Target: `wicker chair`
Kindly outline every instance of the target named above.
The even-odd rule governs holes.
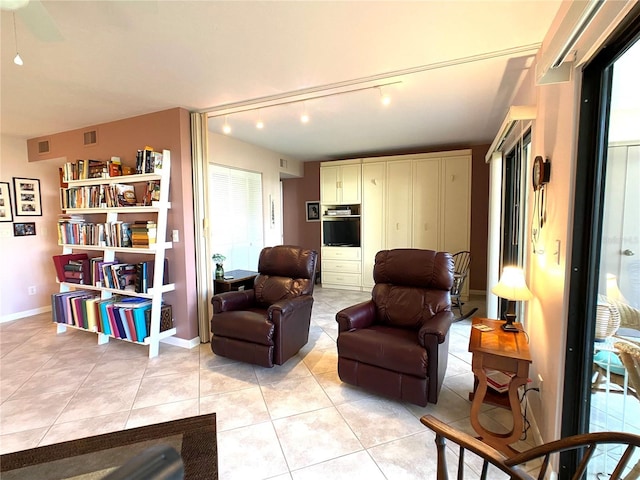
[[[508,458],[499,451],[477,439],[446,424],[430,415],[426,415],[421,418],[421,422],[436,433],[437,459],[437,480],[449,480],[446,459],[446,439],[459,445],[458,470],[458,479],[464,479],[464,452],[467,450],[480,457],[483,461],[482,471],[479,476],[483,480],[487,479],[490,465],[507,474],[513,480],[540,480],[545,478],[553,454],[565,451],[576,450],[579,456],[580,462],[576,472],[570,472],[573,480],[582,479],[597,447],[604,444],[626,445],[626,447],[609,478],[611,480],[625,479],[630,480],[637,478],[636,467],[629,472],[626,477],[622,476],[633,454],[636,447],[640,447],[640,436],[629,433],[619,432],[597,432],[572,436],[538,446]],[[543,459],[538,475],[525,471],[524,463],[537,459]]]
[[[463,313],[462,307],[464,304],[461,299],[461,296],[465,282],[469,272],[471,259],[469,251],[461,251],[451,255],[454,262],[454,282],[450,292],[452,309],[457,308],[460,315],[454,320],[457,321],[462,320],[471,316],[477,311],[476,307],[466,314]]]

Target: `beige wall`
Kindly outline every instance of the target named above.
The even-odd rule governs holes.
[[[179,230],[180,239],[167,254],[169,262],[169,280],[176,284],[176,290],[165,295],[166,302],[172,305],[177,331],[176,338],[191,341],[198,336],[195,287],[194,236],[189,113],[183,109],[177,108],[29,140],[3,141],[2,152],[3,163],[1,173],[3,181],[12,175],[22,175],[28,171],[41,180],[43,195],[43,216],[36,227],[39,234],[32,240],[43,244],[40,249],[28,248],[26,242],[8,239],[6,249],[2,248],[3,257],[24,259],[28,256],[29,269],[42,283],[41,295],[25,297],[27,287],[2,275],[2,319],[9,319],[33,310],[50,307],[50,294],[58,290],[50,256],[61,252],[57,246],[56,227],[57,216],[60,212],[58,196],[59,180],[58,169],[64,162],[90,158],[105,160],[119,155],[124,165],[135,166],[136,150],[149,144],[157,150],[168,149],[172,154],[170,197],[172,204],[168,217],[168,230]],[[87,147],[83,146],[83,132],[93,129],[98,131],[98,144]],[[50,140],[51,152],[47,155],[37,155],[37,142],[43,138]],[[25,285],[33,285],[34,279],[28,278]],[[45,275],[36,275],[43,270]]]

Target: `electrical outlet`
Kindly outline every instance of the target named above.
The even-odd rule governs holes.
[[[172,241],[175,242],[179,242],[179,231],[177,230],[173,230],[172,233]]]
[[[538,376],[538,383],[539,395],[542,396],[543,390],[543,378],[539,373]]]
[[[37,292],[36,287],[37,286],[29,286],[28,289],[28,295],[36,295]]]

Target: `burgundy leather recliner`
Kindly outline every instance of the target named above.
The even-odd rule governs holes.
[[[338,374],[342,381],[367,389],[382,395],[423,406],[437,401],[447,367],[449,339],[448,332],[455,315],[451,312],[450,290],[453,282],[453,263],[450,253],[413,249],[380,250],[376,255],[373,275],[375,283],[371,300],[349,307],[337,313],[336,318],[339,325],[339,333],[337,342],[338,356]]]
[[[211,320],[211,348],[215,354],[234,359],[267,367],[272,367],[276,364],[281,365],[298,352],[308,341],[317,255],[316,251],[290,246],[265,247],[259,256],[258,275],[254,281],[254,288],[242,291],[225,292],[214,296],[211,301],[214,311]]]

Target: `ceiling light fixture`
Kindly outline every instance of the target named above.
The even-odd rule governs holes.
[[[19,53],[18,48],[17,33],[15,15],[15,11],[13,14],[14,36],[15,42],[16,54],[13,61],[17,65],[21,67],[24,63]]]
[[[262,129],[264,128],[264,122],[262,121],[261,110],[260,108],[258,111],[258,120],[256,124],[256,128],[261,130]]]
[[[223,133],[228,135],[229,134],[231,133],[231,128],[229,125],[227,121],[227,116],[225,116],[225,122],[223,126]]]
[[[379,87],[379,91],[381,100],[381,102],[384,106],[388,106],[391,102],[391,98],[389,94],[383,92],[383,87]]]
[[[303,102],[303,112],[300,118],[301,122],[304,124],[308,123],[310,119],[306,109],[306,102]]]

